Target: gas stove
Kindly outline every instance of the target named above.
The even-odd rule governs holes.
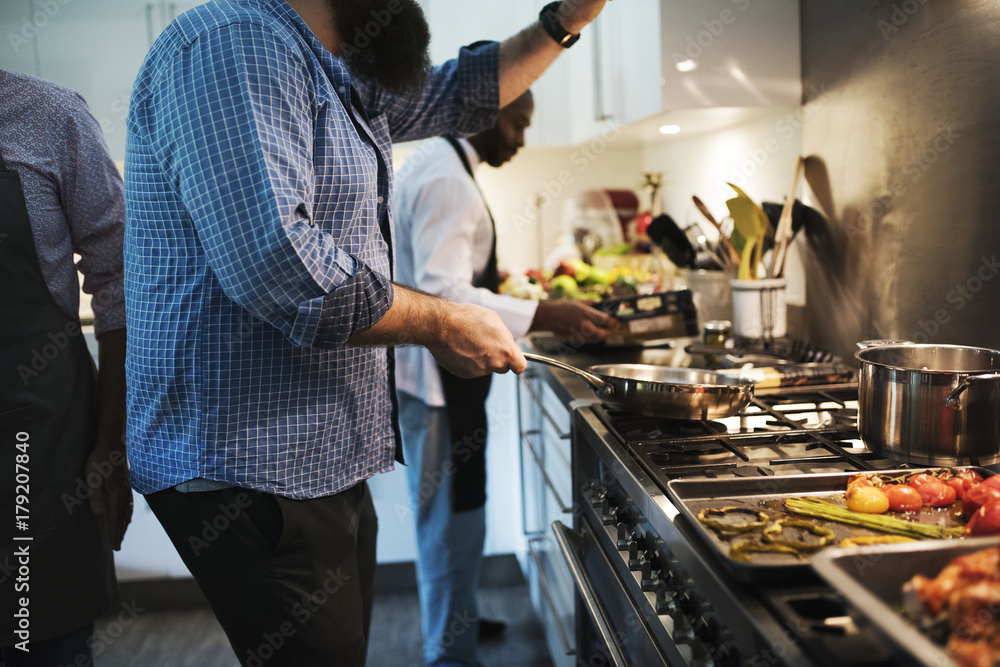
[[[671,665],[708,666],[781,664],[800,665],[894,664],[877,636],[853,625],[844,604],[818,580],[746,583],[735,580],[667,496],[667,483],[673,479],[793,475],[898,468],[899,464],[872,454],[859,438],[857,428],[857,385],[849,384],[803,386],[760,392],[739,415],[714,421],[680,421],[634,416],[595,403],[577,411],[574,426],[574,531],[557,526],[578,562],[582,589],[588,592],[578,614],[578,644],[585,648],[584,665],[600,659],[616,665]]]
[[[859,438],[857,427],[858,402],[856,383],[810,387],[794,387],[770,393],[758,393],[749,406],[737,415],[714,421],[675,420],[644,417],[609,409],[602,405],[594,405],[593,410],[612,436],[635,456],[649,475],[666,491],[666,482],[672,479],[696,477],[712,478],[838,472],[886,468],[894,464],[870,452]]]

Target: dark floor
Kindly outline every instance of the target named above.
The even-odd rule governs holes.
[[[119,605],[112,614],[102,618],[95,625],[99,642],[95,644],[95,665],[101,667],[240,667],[220,627],[208,608],[196,607],[180,610],[160,610],[145,607],[140,613],[131,613]],[[501,638],[480,643],[480,661],[487,667],[551,667],[538,621],[534,615],[523,580],[513,582],[507,576],[504,582],[493,581],[483,587],[480,596],[481,611],[484,617],[506,621],[508,628]],[[420,617],[417,594],[406,581],[407,577],[396,572],[387,580],[384,576],[376,593],[369,646],[368,667],[421,667]]]

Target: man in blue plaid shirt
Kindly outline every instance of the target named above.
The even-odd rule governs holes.
[[[365,479],[392,467],[398,440],[391,345],[426,345],[440,364],[462,378],[525,368],[525,360],[499,318],[489,310],[439,299],[392,283],[391,143],[454,132],[472,133],[493,124],[498,109],[521,94],[601,10],[606,0],[568,0],[545,7],[539,21],[503,43],[474,43],[443,67],[428,68],[428,27],[415,0],[215,0],[183,14],[160,35],[138,75],[130,104],[126,158],[126,308],[128,329],[128,441],[133,486],[142,492],[208,599],[244,665],[361,665],[364,661],[374,565],[376,519]]]

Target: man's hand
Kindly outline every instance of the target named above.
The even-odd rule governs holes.
[[[561,0],[557,14],[560,23],[569,33],[578,34],[600,14],[607,0]]]
[[[451,304],[442,323],[439,342],[426,345],[440,365],[459,377],[469,378],[481,376],[491,372],[503,373],[509,370],[519,374],[526,368],[526,362],[509,330],[505,326],[499,316],[487,309],[472,304]]]
[[[108,532],[108,542],[115,551],[119,550],[127,528],[132,518],[133,506],[132,492],[128,479],[128,467],[123,446],[116,447],[99,441],[89,456],[84,468],[86,481],[90,491],[89,506],[94,515],[105,518]]]
[[[568,300],[560,301],[540,301],[531,325],[531,330],[550,331],[563,338],[584,343],[596,343],[604,341],[617,326],[617,319],[583,302]]]
[[[99,401],[98,425],[95,445],[86,462],[84,470],[84,478],[90,491],[89,503],[90,509],[96,516],[106,518],[109,545],[115,550],[119,550],[133,511],[132,493],[128,480],[128,468],[125,445],[125,399],[126,395],[124,366],[126,345],[126,333],[123,328],[98,334],[99,358],[98,393]]]
[[[438,363],[457,376],[467,378],[481,376],[491,372],[503,373],[509,370],[519,374],[526,368],[526,362],[511,333],[495,313],[479,306],[455,303],[437,296],[394,283],[393,304],[381,320],[369,329],[352,337],[348,342],[353,345],[423,345],[431,351]]]

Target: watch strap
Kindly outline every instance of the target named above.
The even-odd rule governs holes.
[[[539,16],[539,21],[545,30],[558,44],[564,48],[569,48],[579,40],[580,35],[571,33],[566,30],[559,21],[557,13],[561,2],[556,1],[548,4],[541,9]]]

